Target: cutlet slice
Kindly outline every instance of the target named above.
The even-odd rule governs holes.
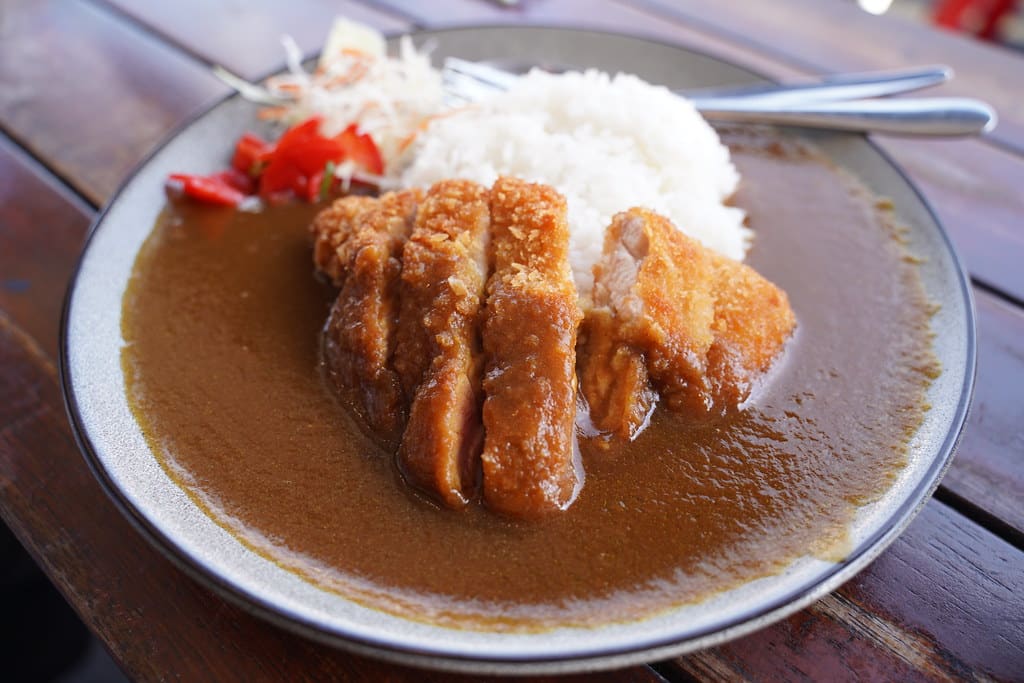
[[[582,482],[576,466],[574,427],[576,407],[575,345],[581,313],[568,259],[568,231],[565,199],[552,188],[503,177],[494,184],[491,194],[491,218],[493,273],[488,283],[482,342],[487,360],[483,386],[486,397],[483,406],[485,438],[482,456],[484,500],[492,510],[518,517],[534,517],[569,506]]]
[[[796,319],[785,292],[745,264],[711,253],[714,269],[714,287],[717,294],[713,327],[715,337],[707,357],[708,382],[716,405],[721,411],[739,405],[748,398],[756,381],[768,371],[795,329]]]
[[[420,205],[412,235],[404,247],[401,286],[402,306],[394,364],[408,395],[413,396],[409,419],[398,453],[398,465],[408,482],[450,508],[466,504],[476,488],[483,433],[480,418],[482,356],[479,329],[481,303],[487,276],[487,246],[489,239],[489,190],[475,183],[462,180],[446,180],[433,185]]]
[[[607,306],[614,319],[620,340],[645,357],[651,379],[671,408],[679,410],[709,410],[711,401],[705,374],[707,354],[713,342],[714,296],[712,289],[713,266],[709,251],[681,233],[664,217],[645,209],[633,208],[614,217],[606,232],[602,257],[595,267],[594,300]]]
[[[608,307],[598,307],[588,312],[581,327],[577,361],[580,390],[587,404],[591,424],[599,432],[628,440],[632,439],[646,426],[659,398],[651,384],[643,354],[619,339],[618,328]]]
[[[341,287],[348,271],[351,258],[347,245],[351,237],[357,233],[361,216],[377,206],[380,202],[375,198],[360,196],[348,196],[336,200],[328,207],[319,212],[309,227],[313,237],[313,259],[316,270],[324,275],[337,287]]]
[[[323,359],[328,373],[341,395],[348,397],[353,407],[376,436],[387,442],[395,441],[405,419],[405,401],[398,377],[389,364],[393,348],[399,308],[399,284],[402,266],[400,259],[401,250],[409,235],[421,196],[416,190],[382,195],[372,207],[359,213],[354,209],[343,214],[349,222],[335,251],[340,292],[333,306],[322,336]],[[334,272],[329,262],[324,272]]]

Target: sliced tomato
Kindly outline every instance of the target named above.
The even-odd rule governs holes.
[[[305,190],[303,194],[303,198],[312,203],[317,202],[320,198],[324,180],[325,170],[321,169],[310,176],[309,176]]]
[[[378,148],[371,136],[365,133],[359,133],[356,124],[352,124],[336,137],[344,150],[345,158],[353,161],[361,168],[371,174],[378,175],[383,174],[383,161]]]
[[[344,149],[338,140],[322,136],[319,132],[319,119],[315,117],[286,131],[278,142],[260,179],[260,195],[266,197],[290,190],[298,197],[308,198],[311,179],[315,174],[322,173],[328,162],[338,162],[344,158]]]
[[[233,168],[243,173],[254,177],[259,175],[262,166],[273,152],[274,146],[261,138],[251,133],[244,133],[237,142],[231,164]]]
[[[227,206],[236,206],[245,198],[246,194],[230,184],[218,174],[209,176],[189,174],[173,174],[168,177],[171,182],[180,184],[183,194],[198,201],[211,204]]]
[[[257,192],[266,202],[277,203],[295,197],[314,202],[329,194],[334,185],[333,166],[349,160],[368,174],[379,175],[383,173],[383,161],[378,148],[370,135],[359,132],[355,123],[333,138],[320,134],[320,118],[313,117],[286,131],[274,145],[246,132],[237,142],[229,170],[207,176],[184,174],[171,175],[170,179],[187,196],[210,204],[237,205],[246,196]]]
[[[209,176],[217,179],[247,195],[252,195],[255,191],[256,181],[249,175],[234,168],[229,169]]]

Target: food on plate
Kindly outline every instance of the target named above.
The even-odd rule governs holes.
[[[400,174],[401,186],[426,187],[445,178],[467,178],[488,186],[503,175],[551,185],[566,198],[570,231],[570,261],[582,299],[589,298],[593,280],[592,268],[600,256],[605,229],[616,214],[632,207],[645,207],[665,217],[678,229],[726,257],[743,261],[754,233],[744,223],[744,209],[728,201],[740,185],[740,177],[717,133],[688,101],[663,88],[622,73],[614,76],[594,70],[553,74],[535,70],[520,79],[511,90],[433,120],[413,141]]]
[[[620,339],[616,322],[610,310],[604,306],[599,306],[588,312],[581,328],[577,362],[580,394],[586,402],[585,409],[580,411],[590,422],[590,433],[605,434],[620,439],[632,440],[647,426],[659,399],[659,395],[651,383],[645,357],[642,352]]]
[[[390,361],[395,348],[399,311],[400,255],[409,236],[420,197],[418,190],[387,194],[367,204],[362,197],[346,197],[337,212],[344,220],[329,224],[335,236],[321,239],[339,242],[329,268],[335,273],[334,262],[338,263],[340,292],[332,308],[323,335],[323,350],[330,379],[343,394],[357,396],[351,403],[376,433],[393,437],[404,423],[405,407],[400,380]]]
[[[403,251],[399,338],[392,360],[403,381],[411,406],[409,420],[398,451],[398,464],[407,481],[453,508],[464,504],[475,494],[482,430],[480,411],[483,352],[481,347],[479,325],[487,272],[487,246],[490,235],[489,190],[469,181],[447,181],[431,187],[419,208],[413,235]]]
[[[646,617],[780,571],[793,559],[809,554],[831,561],[843,557],[847,528],[860,506],[887,491],[913,453],[907,446],[926,412],[924,391],[934,373],[929,326],[930,306],[889,213],[876,207],[874,197],[822,157],[769,132],[726,137],[743,180],[734,201],[747,212],[758,235],[748,263],[784,289],[800,323],[784,358],[744,407],[707,422],[659,405],[635,439],[601,437],[582,424],[577,436],[586,482],[571,507],[538,521],[499,516],[480,504],[465,505],[457,512],[438,507],[397,480],[393,449],[367,433],[357,412],[340,407],[336,390],[319,369],[321,332],[339,289],[310,275],[309,223],[322,208],[298,202],[227,214],[190,202],[170,203],[140,255],[124,303],[124,361],[131,404],[158,460],[209,515],[251,549],[317,585],[389,614],[460,628],[512,631],[604,624]]]
[[[342,189],[348,190],[353,179],[376,186],[383,169],[383,161],[373,139],[352,124],[336,135],[324,135],[320,117],[312,117],[284,132],[276,143],[268,143],[252,133],[244,133],[237,142],[230,169],[210,174],[171,174],[168,179],[168,191],[204,203],[231,206],[239,206],[258,197],[271,202],[281,202],[296,198],[313,202],[333,196]]]
[[[383,164],[380,175],[359,167],[357,151],[323,163],[320,194],[304,147],[278,181],[284,192],[262,192],[273,137],[239,140],[234,171],[215,182],[180,179],[213,203],[230,204],[242,193],[238,211],[212,208],[202,201],[170,201],[139,255],[123,302],[123,363],[131,409],[161,465],[208,515],[249,548],[312,583],[376,610],[448,627],[517,632],[602,625],[649,617],[780,572],[801,556],[837,561],[849,550],[848,530],[860,507],[886,493],[914,453],[909,447],[926,413],[925,393],[938,368],[931,353],[931,304],[893,216],[857,181],[794,135],[753,128],[712,129],[667,92],[632,78],[599,74],[531,75],[509,93],[455,112],[433,100],[436,73],[409,44],[393,64],[372,35],[361,33],[356,46],[332,43],[323,68],[306,75],[292,56],[289,74],[255,95],[276,100],[269,114],[317,150],[348,130],[371,138]],[[397,87],[412,72],[423,76],[425,89]],[[404,102],[394,116],[367,103]],[[670,110],[678,125],[670,130],[660,124]]]
[[[401,39],[398,56],[387,56],[383,37],[374,29],[338,18],[312,74],[302,67],[300,51],[292,40],[285,38],[289,71],[270,78],[262,88],[220,71],[247,99],[270,105],[261,110],[260,117],[285,128],[274,143],[248,131],[238,139],[229,170],[209,174],[177,173],[168,177],[168,193],[203,203],[258,208],[257,198],[274,203],[294,199],[315,202],[349,192],[353,185],[393,190],[409,146],[431,119],[443,111],[443,93],[440,74],[431,67],[428,53],[416,50],[407,36]]]
[[[585,410],[599,434],[634,439],[646,424],[659,399],[668,407],[699,420],[737,408],[776,360],[796,323],[785,294],[747,266],[713,253],[650,210],[636,208],[616,215],[607,231],[590,304],[582,308],[569,265],[569,232],[564,198],[551,187],[501,176],[490,189],[467,180],[440,181],[423,195],[415,191],[339,199],[313,220],[314,264],[341,289],[323,333],[325,366],[340,393],[384,444],[399,443],[396,460],[407,482],[450,508],[470,503],[481,478],[484,504],[496,512],[526,519],[569,507],[583,484],[583,468],[576,445],[577,397],[577,353],[584,358],[579,371]],[[577,333],[586,312],[584,341],[577,348]]]
[[[632,209],[615,216],[605,237],[603,255],[595,268],[594,306],[602,310],[601,320],[588,331],[588,370],[582,391],[589,404],[601,407],[595,425],[607,424],[609,431],[635,435],[652,391],[646,386],[648,374],[661,397],[674,409],[691,413],[722,413],[738,406],[748,397],[754,383],[771,367],[797,323],[785,293],[750,267],[717,254],[677,230],[664,218],[645,209]],[[609,367],[622,366],[636,386],[637,405],[631,405],[626,396],[617,400],[609,394],[621,393]],[[646,357],[646,373],[631,369]]]
[[[568,259],[569,237],[564,199],[552,188],[501,177],[493,185],[491,205],[494,270],[488,284],[487,305],[484,316],[483,341],[487,360],[483,414],[485,441],[482,457],[485,501],[492,510],[527,518],[568,507],[582,483],[576,456],[574,427],[576,400],[575,349],[578,326],[582,317]]]
[[[707,389],[706,403],[719,412],[741,404],[749,398],[752,391],[779,356],[794,330],[796,319],[785,292],[747,265],[710,253],[713,269],[711,288],[715,293],[715,313],[712,328],[714,339],[707,353]]]

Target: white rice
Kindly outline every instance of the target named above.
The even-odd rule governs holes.
[[[752,234],[743,224],[744,212],[723,203],[735,190],[740,178],[717,134],[687,100],[627,74],[613,77],[598,71],[553,75],[534,70],[511,90],[459,112],[436,120],[417,139],[400,184],[425,187],[444,178],[467,178],[487,185],[503,174],[552,185],[567,198],[571,234],[570,243],[572,267],[580,295],[587,298],[592,288],[592,267],[600,255],[605,228],[615,213],[640,205],[669,217],[680,230],[730,258],[743,260]]]

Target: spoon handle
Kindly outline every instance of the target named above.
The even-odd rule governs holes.
[[[902,98],[904,99],[809,103],[780,107],[772,102],[731,100],[727,107],[709,108],[699,107],[701,113],[709,119],[721,121],[787,125],[848,131],[890,133],[904,135],[949,136],[974,135],[989,131],[995,127],[997,118],[994,110],[983,102],[967,98]]]
[[[745,102],[756,102],[779,107],[815,102],[863,99],[913,91],[946,82],[953,76],[952,69],[942,64],[903,70],[871,72],[828,76],[816,81],[793,84],[763,84],[689,91],[683,94],[700,108],[729,108],[730,103],[740,99]]]

